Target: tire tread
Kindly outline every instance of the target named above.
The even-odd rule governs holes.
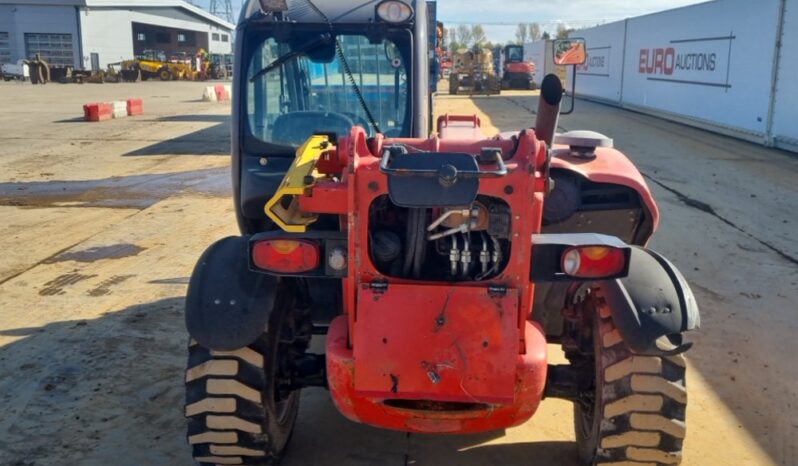
[[[594,317],[597,321],[598,335],[594,335],[600,343],[600,368],[604,382],[601,392],[601,416],[597,452],[592,464],[605,466],[616,465],[645,465],[668,466],[681,464],[683,440],[686,434],[685,419],[687,396],[685,380],[686,364],[683,355],[663,357],[636,355],[619,337],[618,329],[614,326],[609,309],[601,298],[597,296]]]

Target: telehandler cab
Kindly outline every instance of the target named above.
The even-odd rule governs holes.
[[[350,420],[399,431],[450,434],[498,430],[529,420],[545,396],[573,401],[578,453],[585,464],[641,463],[678,464],[685,434],[685,332],[699,326],[698,308],[688,285],[677,269],[662,256],[645,248],[659,221],[657,206],[637,168],[604,137],[587,131],[555,135],[563,89],[555,75],[544,78],[535,127],[487,139],[474,116],[442,116],[429,138],[427,20],[423,1],[263,0],[246,3],[237,33],[233,118],[233,177],[240,236],[227,237],[210,246],[198,261],[189,283],[185,319],[190,336],[185,411],[194,459],[201,464],[276,464],[294,429],[302,387],[327,387],[338,410]],[[548,342],[561,345],[569,365],[548,364]],[[308,351],[312,335],[326,335],[324,355]],[[557,51],[585,47],[582,40],[558,45]]]

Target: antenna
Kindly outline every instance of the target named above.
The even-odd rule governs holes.
[[[225,20],[230,23],[234,23],[233,13],[232,0],[210,0],[210,4],[209,9],[210,13],[219,17]]]

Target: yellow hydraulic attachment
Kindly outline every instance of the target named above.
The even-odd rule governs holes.
[[[304,233],[309,225],[317,221],[318,215],[305,213],[299,210],[298,197],[313,186],[316,179],[322,176],[316,170],[316,163],[323,153],[334,148],[330,142],[328,136],[314,135],[309,138],[297,151],[295,159],[286,174],[280,186],[274,195],[265,205],[265,213],[271,219],[284,231],[292,233]]]

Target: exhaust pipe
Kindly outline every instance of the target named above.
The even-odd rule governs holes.
[[[559,78],[553,74],[549,74],[542,80],[535,130],[538,139],[544,141],[550,146],[553,140],[559,120],[561,102],[563,98],[563,87]]]

